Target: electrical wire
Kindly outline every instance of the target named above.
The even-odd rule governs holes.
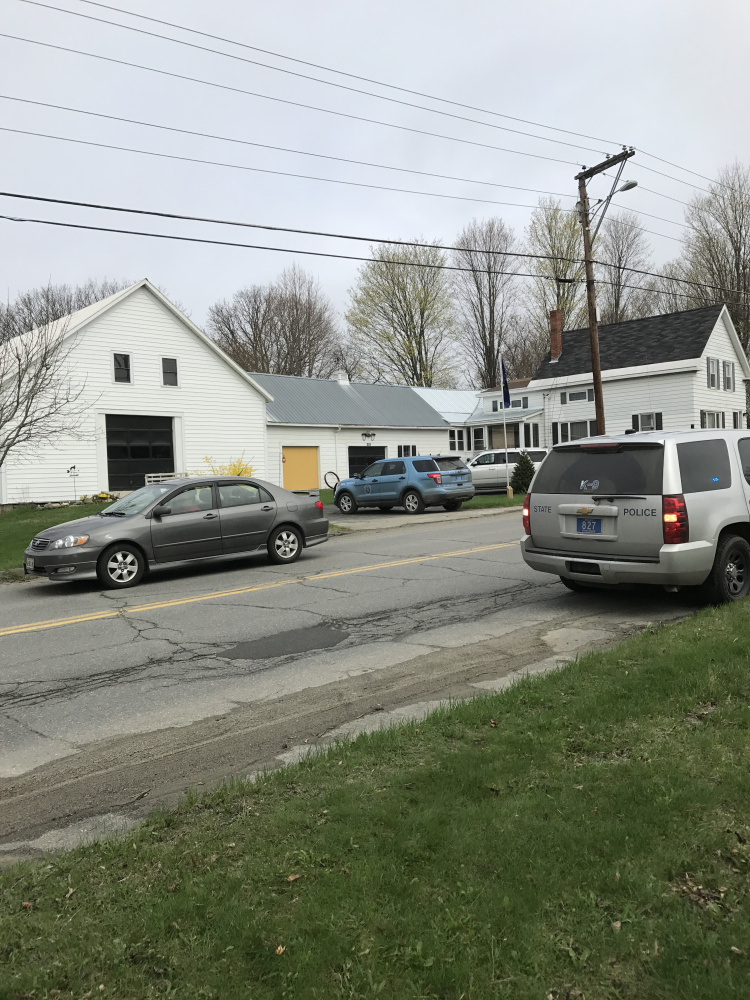
[[[191,82],[230,92],[258,98],[286,105],[315,111],[351,120],[378,125],[397,130],[477,147],[578,167],[578,162],[566,160],[537,153],[511,149],[494,145],[378,120],[260,93],[233,86],[182,74],[104,55],[7,33],[0,32],[1,37],[53,50],[79,55],[113,64],[141,70],[175,79]]]
[[[457,114],[349,86],[227,52],[130,25],[122,24],[92,15],[59,7],[36,0],[19,0],[19,2],[107,25],[208,53],[317,83],[434,114],[540,140],[590,152],[598,153],[601,151],[569,142],[471,118]]]
[[[533,209],[538,206],[530,204],[509,202],[476,197],[407,189],[354,181],[316,176],[213,160],[141,149],[62,136],[28,130],[0,126],[0,131],[49,139],[122,152],[126,152],[166,159],[278,176],[309,180],[324,183],[444,199]],[[570,212],[574,209],[562,209],[562,211]]]
[[[287,227],[150,210],[25,194],[0,190],[0,197],[93,209],[183,221],[189,221],[296,234],[397,246],[433,248],[451,252],[459,248],[433,243],[428,244],[421,242]],[[593,259],[594,265],[654,278],[676,282],[694,287],[723,292],[733,295],[750,293],[698,281],[669,276],[646,270]],[[469,248],[470,252],[487,253],[493,256],[537,260],[550,260],[562,263],[580,265],[584,263],[583,259],[512,251],[495,251],[480,248]],[[447,269],[467,271],[471,268],[451,267]],[[370,258],[353,258],[344,259],[370,260]]]
[[[361,256],[263,245],[257,245],[195,237],[95,226],[87,224],[18,217],[0,214],[0,220],[21,223],[29,223],[64,228],[144,237],[165,240],[277,252],[372,263],[394,263],[383,258]],[[558,281],[557,276],[515,271],[483,271],[492,275],[531,278],[539,280]],[[419,262],[397,261],[405,266],[410,266],[452,271],[466,271],[473,273],[472,268],[464,268],[453,265],[435,264],[424,264]],[[599,278],[596,284],[642,291],[642,286],[603,281]],[[692,297],[687,293],[674,291],[669,293],[687,299]]]
[[[365,161],[256,142],[239,138],[202,132],[99,112],[8,95],[0,94],[0,99],[18,102],[77,114],[196,137],[305,156],[361,166],[404,173],[433,178],[520,191],[557,197],[575,198],[572,194],[525,187],[437,173]]]
[[[84,4],[175,29],[198,36],[221,42],[327,72],[416,96],[492,116],[574,136],[610,146],[622,143],[581,132],[544,124],[400,86],[287,55],[161,19],[90,0],[78,0]],[[727,187],[731,186],[657,155],[641,149],[642,154],[657,161],[707,181]],[[42,3],[38,0],[19,0],[28,4],[45,7],[75,16],[84,17],[129,30],[139,30],[129,26]],[[645,166],[645,168],[684,185],[691,183]],[[186,41],[156,34],[156,36],[180,44],[190,45]],[[333,86],[341,86],[329,81],[306,77]],[[288,72],[279,67],[268,66],[268,68],[283,72]],[[384,95],[368,94],[381,99],[388,100]],[[230,53],[217,53],[232,58],[238,58]],[[366,93],[352,88],[344,88]],[[491,126],[490,123],[479,123]],[[535,136],[542,139],[547,137]]]
[[[477,112],[495,117],[586,139],[609,146],[623,144],[612,140],[606,140],[599,137],[505,114],[446,98],[433,95],[331,67],[220,36],[161,19],[90,0],[79,0],[87,5],[176,29],[191,34],[232,45],[245,49],[337,75],[435,101]]]
[[[264,174],[316,181],[331,184],[438,198],[444,200],[454,200],[521,208],[536,209],[539,205],[501,201],[499,200],[399,188],[382,185],[302,174],[205,159],[98,142],[21,129],[0,126],[0,131],[49,139],[121,152],[129,152],[153,157]],[[635,228],[654,236],[679,242],[678,238],[636,226]],[[560,208],[567,214],[575,213],[575,209]],[[668,222],[672,221],[656,216],[649,216]]]

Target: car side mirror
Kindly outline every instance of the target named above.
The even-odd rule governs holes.
[[[171,514],[171,507],[163,505],[158,505],[152,509],[152,516],[159,518],[163,516]]]

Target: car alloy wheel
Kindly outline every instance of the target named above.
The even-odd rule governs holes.
[[[285,561],[289,561],[295,557],[299,550],[299,540],[297,534],[290,529],[285,529],[278,533],[274,541],[274,549],[279,558]]]
[[[139,567],[139,563],[134,554],[128,551],[114,551],[107,561],[107,572],[112,581],[119,584],[126,584],[131,582],[137,574]]]
[[[347,493],[343,493],[337,500],[337,505],[343,514],[348,514],[356,512],[356,503],[351,495]]]
[[[748,578],[748,565],[743,550],[738,547],[734,547],[727,553],[724,570],[727,590],[730,598],[734,600],[745,595],[747,590]]]
[[[421,514],[424,510],[424,503],[420,495],[415,490],[410,490],[403,496],[403,504],[404,508],[408,514]]]

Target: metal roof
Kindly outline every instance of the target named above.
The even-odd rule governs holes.
[[[344,383],[340,381],[261,373],[249,373],[274,399],[266,404],[269,423],[296,425],[330,425],[365,427],[369,426],[423,428],[447,428],[447,423],[438,412],[410,387],[402,386]]]
[[[461,423],[469,419],[475,411],[478,405],[478,390],[463,390],[432,388],[415,387],[411,390],[417,394],[423,399],[446,420],[452,423]]]
[[[543,408],[540,406],[528,408],[509,408],[504,411],[506,415],[506,423],[510,424],[519,422],[519,420],[525,420],[542,412]],[[469,424],[478,424],[496,426],[503,426],[503,410],[488,413],[486,412],[476,415],[466,422]]]

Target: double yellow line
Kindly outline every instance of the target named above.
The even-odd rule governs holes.
[[[442,559],[474,554],[516,546],[518,542],[507,542],[385,562],[354,568],[293,578],[251,586],[212,592],[208,594],[146,604],[109,611],[96,612],[65,618],[33,622],[11,627],[0,629],[0,637],[19,634],[87,622],[119,617],[124,614],[137,614],[142,612],[217,599],[298,584],[322,580]]]

